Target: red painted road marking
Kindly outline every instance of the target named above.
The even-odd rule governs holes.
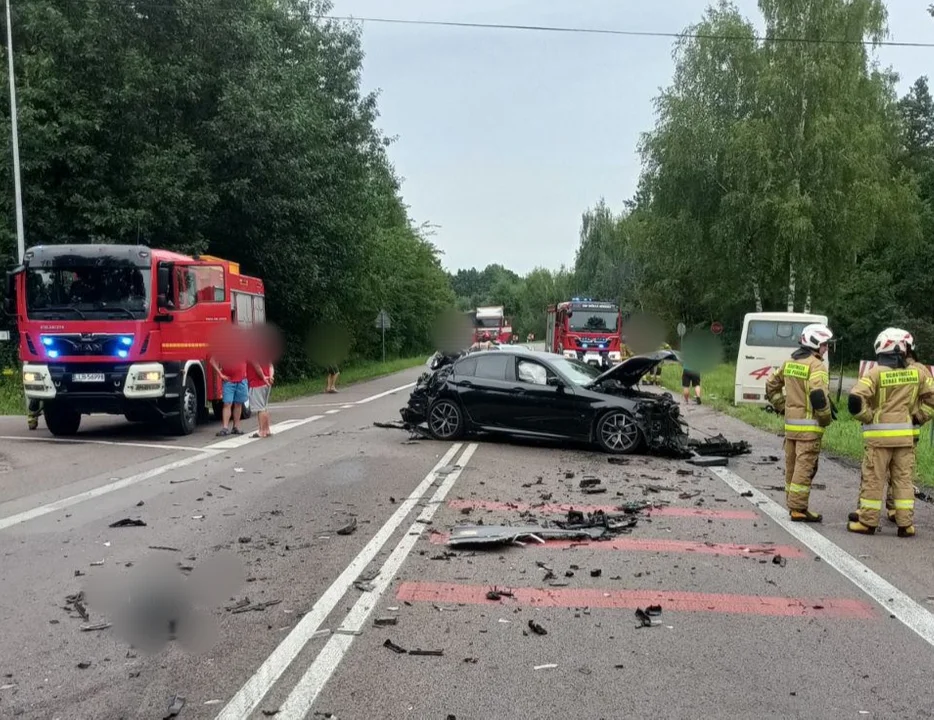
[[[874,607],[868,603],[853,599],[829,598],[809,599],[803,598],[681,592],[658,590],[607,590],[588,588],[565,589],[510,588],[515,597],[496,601],[487,600],[488,586],[478,586],[423,582],[405,582],[400,585],[397,596],[400,601],[482,605],[513,603],[538,607],[582,607],[616,609],[632,609],[660,603],[665,611],[700,612],[778,616],[824,617],[872,619],[877,617]]]
[[[583,547],[607,550],[623,550],[649,552],[691,552],[699,554],[709,554],[735,556],[770,556],[776,554],[791,558],[804,557],[803,551],[795,546],[771,545],[750,545],[719,543],[712,543],[659,539],[639,539],[628,537],[618,537],[606,540],[547,540],[545,544],[550,550],[571,547]],[[451,536],[447,533],[436,532],[430,535],[431,544],[446,544]],[[544,547],[540,543],[529,541],[525,547]]]
[[[525,503],[512,503],[478,500],[452,500],[448,502],[449,507],[456,509],[474,509],[512,511],[531,511],[552,514],[563,514],[571,510],[590,512],[602,511],[608,513],[621,513],[619,505],[602,505],[548,504],[533,505]],[[759,514],[753,510],[726,510],[674,507],[648,508],[645,512],[651,516],[692,517],[698,517],[720,519],[759,519]]]

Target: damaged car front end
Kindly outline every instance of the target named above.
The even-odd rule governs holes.
[[[494,433],[520,437],[590,443],[612,454],[628,454],[643,450],[672,457],[689,457],[691,453],[679,406],[670,394],[640,391],[639,381],[665,361],[678,361],[678,355],[671,350],[631,357],[604,373],[580,361],[515,347],[465,354],[458,357],[435,355],[429,362],[429,370],[420,377],[406,407],[400,410],[404,424],[411,429],[423,426],[436,439],[452,440],[472,432]]]

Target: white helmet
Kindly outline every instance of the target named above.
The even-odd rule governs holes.
[[[898,354],[905,355],[907,348],[909,339],[913,340],[912,336],[904,330],[889,327],[882,331],[877,337],[874,343],[874,348],[875,354]]]
[[[829,327],[820,323],[814,323],[806,326],[802,331],[799,341],[801,347],[818,350],[822,344],[828,343],[832,339],[833,334]]]

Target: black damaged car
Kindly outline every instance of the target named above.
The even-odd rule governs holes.
[[[465,354],[457,358],[437,355],[432,360],[433,370],[422,375],[401,415],[408,427],[426,426],[433,438],[452,441],[472,431],[550,440],[560,440],[592,443],[611,454],[628,454],[643,450],[678,457],[690,456],[686,431],[677,402],[670,394],[639,391],[640,378],[663,362],[680,360],[674,351],[662,351],[632,357],[604,372],[579,361],[514,346]]]

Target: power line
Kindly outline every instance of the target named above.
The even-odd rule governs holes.
[[[776,37],[727,35],[703,33],[684,33],[656,31],[641,31],[595,28],[498,23],[490,23],[367,17],[340,16],[326,15],[321,18],[352,22],[462,28],[471,29],[484,29],[575,34],[681,39],[703,39],[733,41],[745,41],[750,40],[789,43],[850,45],[929,48],[934,48],[934,43],[928,42],[869,41],[865,40],[829,39],[818,39],[787,37]]]

